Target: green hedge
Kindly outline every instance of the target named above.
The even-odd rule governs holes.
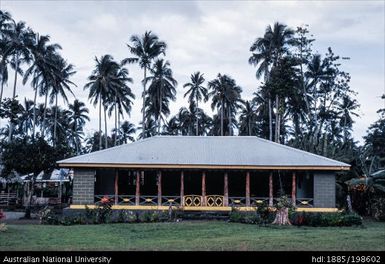
[[[350,213],[339,212],[331,213],[324,213],[302,212],[292,212],[289,216],[290,221],[293,225],[300,226],[330,226],[345,226],[362,225],[362,218],[358,214]]]
[[[119,210],[111,210],[107,208],[99,208],[91,209],[87,208],[83,213],[69,216],[64,216],[60,214],[56,214],[52,211],[48,210],[42,214],[41,221],[42,224],[51,225],[61,225],[92,224],[115,223],[133,223],[156,222],[171,221],[175,219],[170,217],[167,212],[157,211],[145,211],[137,212],[139,211]]]
[[[325,226],[323,227],[332,226],[345,226],[362,225],[362,218],[357,214],[349,214],[341,212],[331,213],[321,213],[301,212],[297,212],[293,211],[289,213],[289,218],[291,223],[296,226],[311,226],[318,227]],[[230,214],[229,221],[234,222],[250,224],[271,224],[275,217],[274,211],[264,216],[257,212],[250,212],[232,211]]]

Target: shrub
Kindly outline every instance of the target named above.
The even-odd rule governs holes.
[[[333,213],[315,213],[299,212],[291,213],[290,218],[292,224],[298,226],[312,226],[317,227],[324,226],[322,227],[331,226],[343,226],[362,225],[362,219],[359,215],[355,214],[348,214],[339,212]]]
[[[250,224],[260,224],[264,223],[262,219],[258,213],[256,212],[243,212],[235,210],[230,213],[229,220],[231,222],[236,222]]]
[[[8,229],[5,223],[0,223],[0,232],[6,232]]]
[[[89,224],[89,223],[93,224],[97,224],[98,222],[98,211],[95,209],[93,209],[89,208],[86,204],[85,209],[85,213],[86,223]]]
[[[241,222],[242,216],[241,212],[237,211],[231,211],[229,218],[229,221],[232,222]]]
[[[97,208],[98,212],[97,210],[98,219],[98,223],[109,223],[111,219],[112,211],[112,205],[110,202],[107,202],[103,203]]]
[[[361,217],[357,214],[345,214],[342,220],[342,224],[345,226],[360,225],[362,225],[362,217]]]
[[[256,211],[259,216],[261,223],[266,224],[272,222],[272,215],[268,206],[268,203],[265,201],[262,202],[264,203],[259,204]]]
[[[0,209],[0,220],[5,219],[6,216],[2,209]]]
[[[121,210],[119,213],[118,219],[117,222],[122,223],[132,223],[137,222],[138,219],[136,214],[134,212],[126,210]]]
[[[151,222],[152,218],[152,212],[150,211],[147,211],[140,213],[138,217],[139,222]]]
[[[41,211],[40,219],[40,223],[43,224],[52,225],[56,225],[60,224],[60,220],[58,215],[53,212],[52,210],[47,208],[47,209]]]
[[[385,221],[385,198],[381,197],[380,197],[376,199],[372,205],[372,211],[373,217],[377,220],[381,221]]]

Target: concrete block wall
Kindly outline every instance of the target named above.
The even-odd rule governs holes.
[[[82,205],[89,204],[94,204],[94,195],[95,175],[96,171],[91,169],[75,169],[74,171],[73,190],[73,197],[72,204],[78,204]]]
[[[335,173],[333,172],[316,172],[318,173],[314,173],[314,207],[329,208],[335,208],[336,206],[336,184]]]

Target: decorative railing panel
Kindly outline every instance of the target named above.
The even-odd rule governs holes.
[[[135,205],[135,195],[119,195],[118,198],[118,204],[121,205]]]
[[[207,196],[206,197],[206,206],[213,207],[220,207],[224,205],[224,201],[223,203],[224,197],[220,195],[209,195]]]
[[[297,198],[296,201],[296,205],[297,207],[306,208],[313,207],[314,205],[314,199],[312,198]]]
[[[181,197],[179,196],[162,196],[162,205],[165,206],[180,206],[181,204]]]
[[[185,196],[184,197],[184,206],[189,207],[196,207],[203,206],[202,197],[203,196],[197,195],[187,195]]]
[[[246,198],[244,197],[229,197],[229,206],[233,206],[237,207],[238,206],[245,206],[246,204]]]
[[[139,203],[141,205],[147,205],[151,206],[158,205],[158,196],[140,196]]]
[[[107,194],[103,195],[95,195],[94,201],[95,199],[95,204],[107,203],[107,202],[111,203],[115,203],[115,195],[110,195]]]
[[[264,203],[268,205],[269,203],[269,197],[251,197],[250,200],[250,206],[258,206]]]

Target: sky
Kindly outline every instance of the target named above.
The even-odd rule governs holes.
[[[177,84],[177,100],[170,103],[171,115],[176,114],[180,107],[187,106],[187,101],[182,95],[186,92],[182,85],[189,81],[191,73],[201,70],[207,81],[214,79],[218,73],[231,75],[243,89],[242,98],[250,99],[260,83],[255,77],[255,68],[247,63],[251,54],[249,48],[255,39],[262,36],[267,25],[278,21],[294,28],[307,24],[315,39],[313,49],[322,55],[326,53],[328,47],[332,47],[335,54],[351,59],[343,61],[342,69],[351,74],[351,87],[357,94],[357,99],[361,105],[359,115],[353,127],[353,137],[361,142],[369,126],[379,118],[376,110],[385,107],[385,103],[380,96],[385,93],[385,53],[385,1],[175,1],[47,1],[36,1],[0,0],[0,8],[11,13],[14,19],[24,21],[37,32],[51,36],[51,41],[62,46],[61,55],[75,66],[77,72],[72,81],[78,86],[73,89],[77,99],[87,102],[90,113],[91,120],[86,127],[86,134],[90,134],[98,129],[98,109],[88,103],[88,91],[82,90],[95,65],[95,56],[110,54],[118,61],[131,56],[126,45],[131,35],[141,35],[147,30],[151,30],[167,43],[166,59],[170,62]],[[137,125],[141,119],[141,82],[143,73],[138,65],[128,65],[128,71],[135,82],[130,86],[136,97],[130,117],[124,118]],[[20,99],[33,98],[33,91],[28,82],[24,87],[20,80],[16,88]],[[13,80],[11,76],[4,95],[11,97]],[[212,113],[208,103],[202,106],[208,113]],[[113,129],[113,116],[108,122],[108,129]],[[70,101],[75,100],[70,95]],[[45,100],[41,97],[39,103]],[[59,100],[59,104],[65,104]]]

